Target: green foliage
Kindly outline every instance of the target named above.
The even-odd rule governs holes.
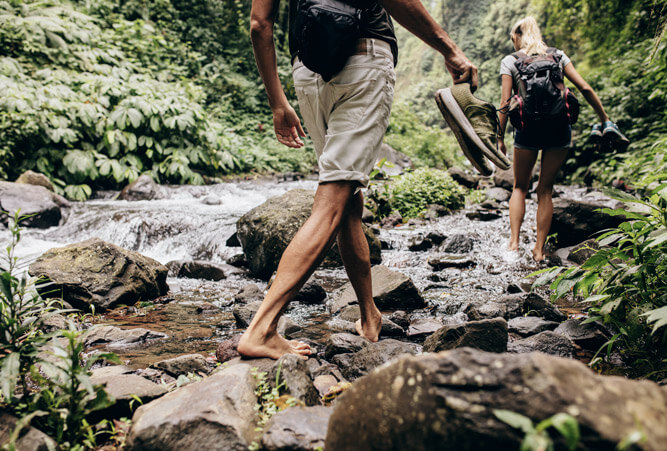
[[[629,210],[602,210],[612,215],[624,216],[628,221],[596,238],[601,248],[581,266],[568,269],[557,267],[543,271],[534,286],[551,283],[552,298],[565,297],[571,290],[574,296],[582,296],[585,302],[592,305],[589,309],[589,321],[602,320],[617,332],[598,352],[606,348],[607,354],[616,347],[637,371],[645,375],[658,375],[667,371],[664,351],[667,340],[667,279],[667,200],[666,185],[661,185],[644,201],[623,193],[611,194],[617,199],[642,208],[642,214]]]
[[[534,425],[530,418],[515,412],[499,409],[492,411],[496,417],[513,428],[522,430],[525,435],[520,447],[521,451],[554,451],[554,444],[553,440],[549,434],[549,428],[553,428],[565,439],[566,445],[568,450],[572,451],[576,449],[580,439],[580,433],[577,420],[569,414],[562,413],[558,413]]]
[[[447,172],[435,169],[422,168],[395,178],[392,182],[371,185],[367,194],[368,206],[375,214],[379,218],[387,216],[393,211],[399,212],[404,219],[408,218],[417,217],[425,213],[428,205],[435,204],[440,205],[451,211],[462,208],[465,203],[465,197],[466,191],[457,183],[451,177]]]

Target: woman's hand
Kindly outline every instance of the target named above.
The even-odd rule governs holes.
[[[505,155],[507,155],[506,144],[505,146],[504,138],[502,137],[498,137],[497,140],[499,150]]]

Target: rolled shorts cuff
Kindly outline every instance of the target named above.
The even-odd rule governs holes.
[[[362,188],[366,188],[368,185],[370,180],[368,174],[361,172],[356,171],[334,170],[329,171],[320,171],[318,182],[321,183],[333,182],[348,181],[353,181],[358,183]]]
[[[546,151],[553,150],[570,149],[572,146],[572,141],[563,145],[553,146],[544,148],[540,147],[527,146],[522,144],[515,141],[513,146],[518,149],[533,151],[537,152],[541,150]]]

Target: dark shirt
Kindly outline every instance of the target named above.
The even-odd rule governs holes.
[[[382,40],[389,43],[394,57],[394,65],[396,65],[398,56],[398,49],[397,42],[392,21],[389,15],[386,11],[380,4],[373,0],[368,0],[368,8],[364,8],[365,12],[362,18],[362,22],[361,38],[373,38]],[[297,50],[293,33],[293,26],[298,0],[289,0],[289,29],[290,31],[289,48],[292,60],[296,56]]]

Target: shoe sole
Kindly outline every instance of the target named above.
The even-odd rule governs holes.
[[[444,116],[446,110],[461,131],[481,152],[487,158],[495,165],[502,170],[506,170],[511,167],[511,163],[504,154],[495,149],[491,149],[484,144],[479,137],[451,93],[451,88],[440,89],[436,94],[436,101],[439,97],[443,105],[438,104]]]
[[[602,134],[601,140],[605,146],[609,147],[622,152],[628,149],[629,144],[629,140],[625,137],[614,130],[605,130]]]
[[[463,153],[477,171],[484,176],[488,176],[493,173],[493,169],[482,152],[474,145],[467,140],[465,135],[444,103],[441,97],[441,90],[436,92],[435,99],[440,110],[448,125],[454,134]]]

